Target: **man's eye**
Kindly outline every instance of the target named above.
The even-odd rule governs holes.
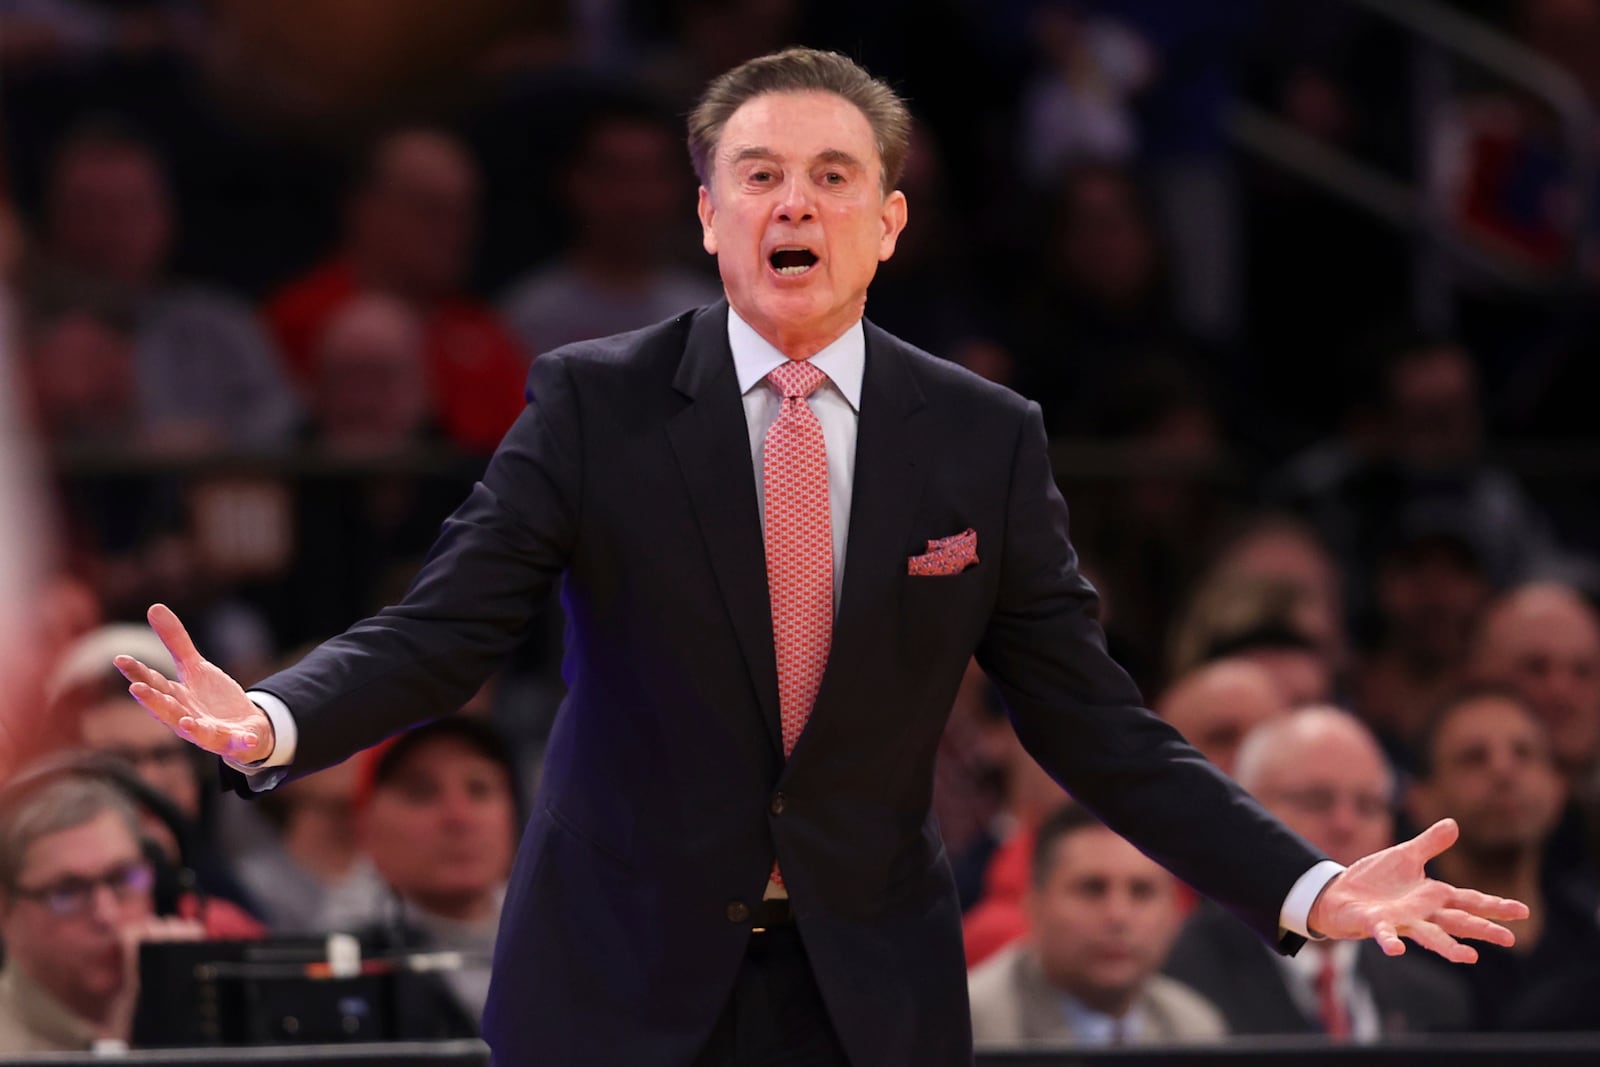
[[[764,183],[771,181],[773,175],[768,171],[755,171],[750,176],[751,182]]]
[[[843,184],[846,180],[844,175],[838,172],[827,172],[824,176],[824,180],[827,184],[834,185]]]

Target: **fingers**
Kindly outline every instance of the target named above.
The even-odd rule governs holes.
[[[128,655],[118,655],[112,661],[121,674],[131,683],[141,683],[159,692],[169,695],[174,695],[171,681],[159,672]]]
[[[251,759],[261,743],[261,732],[252,726],[224,722],[209,717],[197,718],[193,711],[166,693],[161,692],[142,682],[135,682],[129,687],[130,694],[155,717],[165,723],[183,738],[212,753],[246,760]]]
[[[1507,947],[1514,945],[1515,937],[1509,930],[1487,919],[1458,909],[1446,908],[1435,914],[1435,921],[1445,932],[1454,937],[1480,940]]]
[[[1459,828],[1454,819],[1446,818],[1436,822],[1403,846],[1407,849],[1421,853],[1421,859],[1425,862],[1437,856],[1455,843],[1459,836]]]
[[[1393,924],[1388,922],[1380,922],[1373,930],[1374,939],[1385,954],[1391,956],[1403,955],[1406,950],[1404,943],[1399,937]]]
[[[1524,919],[1530,915],[1528,906],[1521,901],[1489,895],[1475,890],[1452,887],[1445,903],[1446,907],[1464,911],[1490,919],[1503,921]]]
[[[190,712],[170,694],[142,681],[137,681],[129,686],[129,693],[156,718],[175,730],[179,730],[179,722]]]
[[[202,660],[186,629],[173,611],[162,604],[155,604],[147,611],[147,619],[176,662],[181,681],[188,671],[198,667]]]
[[[1479,957],[1477,951],[1470,946],[1461,944],[1448,934],[1437,924],[1423,920],[1410,925],[1407,930],[1407,935],[1419,945],[1453,962],[1462,963],[1475,963]]]

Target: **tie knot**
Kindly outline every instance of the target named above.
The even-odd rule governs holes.
[[[808,361],[790,360],[769,373],[768,378],[778,387],[784,399],[805,399],[827,379],[827,375]]]

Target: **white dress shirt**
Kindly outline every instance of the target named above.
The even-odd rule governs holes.
[[[1058,994],[1063,1017],[1072,1034],[1073,1045],[1089,1047],[1104,1047],[1137,1044],[1146,1026],[1143,1010],[1136,1003],[1123,1016],[1114,1016],[1095,1010],[1076,997],[1063,991]]]
[[[1357,970],[1359,943],[1350,941],[1335,941],[1311,945],[1294,957],[1273,954],[1284,975],[1286,985],[1296,1005],[1309,1020],[1321,1020],[1321,1008],[1317,985],[1318,977],[1325,961],[1331,958],[1333,962],[1335,994],[1345,1007],[1350,1029],[1350,1038],[1357,1043],[1373,1043],[1382,1036],[1378,1007],[1370,989]]]
[[[837,612],[846,562],[845,555],[852,496],[857,426],[865,362],[864,326],[859,319],[836,340],[811,357],[810,362],[828,376],[829,382],[818,387],[807,402],[821,425],[827,458],[834,567],[834,605]],[[729,307],[728,336],[747,422],[758,501],[763,500],[763,461],[765,438],[781,407],[781,394],[765,377],[788,359]],[[273,754],[264,761],[248,766],[233,765],[250,776],[252,789],[271,789],[287,774],[280,769],[292,761],[297,735],[292,715],[282,701],[268,693],[251,691],[250,696],[271,719],[277,737]],[[1280,914],[1281,928],[1308,937],[1309,910],[1321,890],[1343,867],[1331,861],[1322,861],[1300,877],[1286,898]],[[770,887],[768,895],[782,895]]]

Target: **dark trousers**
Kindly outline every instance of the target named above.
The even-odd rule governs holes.
[[[732,994],[706,1046],[692,1067],[851,1067],[833,1028],[796,928],[790,924],[753,935]]]

